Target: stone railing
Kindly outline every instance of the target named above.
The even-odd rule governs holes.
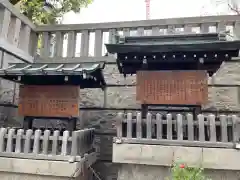
[[[238,143],[240,138],[239,134],[240,122],[239,118],[235,115],[230,116],[222,115],[218,117],[214,115],[205,115],[199,114],[195,120],[191,114],[184,115],[180,114],[175,115],[169,114],[165,116],[158,114],[154,116],[148,112],[146,119],[141,118],[141,113],[137,113],[136,118],[133,118],[132,112],[125,115],[120,112],[118,116],[117,131],[117,137],[114,138],[114,142],[117,144],[125,143],[134,144],[164,145],[202,147],[215,147],[230,148],[234,148],[235,143]]]
[[[88,156],[92,156],[96,157],[93,147],[94,129],[86,129],[75,131],[73,131],[71,136],[69,131],[64,131],[61,136],[59,131],[54,131],[52,134],[49,129],[44,131],[38,130],[27,130],[26,132],[22,129],[12,129],[0,128],[0,157],[18,158],[25,159],[47,160],[68,161],[74,162],[79,161],[84,158],[88,158]]]
[[[83,57],[86,62],[91,60],[85,58],[92,52],[91,56],[98,57],[102,57],[106,53],[104,43],[110,42],[115,43],[115,34],[128,35],[147,35],[151,34],[155,35],[181,33],[199,33],[218,32],[230,30],[230,31],[235,38],[239,38],[240,25],[239,16],[209,16],[207,17],[176,18],[172,19],[146,20],[140,21],[118,22],[106,23],[63,25],[54,25],[50,26],[48,25],[37,27],[36,31],[42,35],[43,45],[41,52],[41,57],[46,58],[52,58],[59,59],[60,57],[80,59],[78,57]],[[94,62],[104,60],[100,58],[94,58]],[[66,53],[63,50],[63,44],[67,45]],[[50,53],[50,46],[53,47],[53,53]],[[110,59],[104,59],[110,61]],[[51,40],[54,39],[54,42]]]
[[[41,26],[36,26],[27,18],[23,15],[6,0],[0,1],[0,21],[1,41],[0,45],[1,49],[10,53],[20,59],[31,62],[37,53],[37,45],[38,39],[42,38],[41,45],[40,54],[42,58],[47,59],[51,58],[60,60],[61,58],[72,58],[84,61],[98,61],[105,60],[112,61],[112,58],[85,58],[90,55],[96,57],[102,57],[106,53],[104,43],[110,42],[115,43],[115,35],[119,34],[124,35],[155,35],[181,33],[197,33],[220,32],[229,30],[234,38],[240,38],[240,25],[239,16],[230,15],[222,16],[191,17],[185,18],[162,19],[156,20],[131,21],[127,22],[94,23],[84,24],[43,25]],[[66,44],[68,48],[64,48]]]
[[[33,62],[33,58],[34,54],[32,54],[36,51],[37,43],[37,38],[36,34],[34,30],[36,27],[30,20],[23,15],[8,2],[10,1],[4,0],[0,2],[0,53],[2,53],[6,52],[6,53],[19,59],[24,61]],[[0,59],[2,59],[3,58],[1,54]]]
[[[15,8],[11,4],[8,0],[2,0],[0,3],[0,68],[4,68],[8,66],[9,63],[26,61],[24,62],[33,62],[34,59],[38,41],[37,40],[37,35],[35,31],[36,26],[26,17],[22,14]],[[17,92],[18,86],[14,83],[2,80],[1,81],[1,86],[0,90],[1,102],[3,101],[9,103],[15,104],[16,102]]]

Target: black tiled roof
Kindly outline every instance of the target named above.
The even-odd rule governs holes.
[[[98,64],[90,63],[83,63],[85,64],[77,63],[30,63],[32,64],[24,63],[12,63],[6,68],[0,69],[0,77],[8,80],[18,82],[22,84],[41,85],[78,85],[82,88],[103,88],[106,84],[103,75],[102,71],[105,65],[104,63],[96,63]]]
[[[107,49],[109,53],[131,53],[135,52],[142,53],[156,53],[163,52],[161,53],[174,52],[204,51],[227,50],[231,50],[239,48],[240,41],[226,41],[226,35],[222,34],[214,33],[208,33],[206,34],[178,34],[172,35],[150,36],[116,36],[116,42],[118,43],[112,44],[106,44]]]
[[[223,61],[229,61],[233,57],[237,57],[239,52],[240,42],[239,40],[235,41],[226,41],[226,34],[210,33],[206,34],[186,34],[154,36],[128,36],[124,37],[116,36],[116,44],[106,44],[107,51],[110,53],[116,53],[117,57],[116,61],[118,65],[119,72],[125,75],[128,74],[134,74],[143,68],[143,64],[145,70],[207,70],[210,76],[218,70]]]

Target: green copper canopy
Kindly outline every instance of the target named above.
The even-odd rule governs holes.
[[[0,77],[8,80],[18,82],[22,84],[35,85],[78,85],[82,88],[101,88],[106,85],[103,75],[102,70],[106,64],[102,63],[95,64],[91,63],[83,63],[85,64],[77,63],[34,63],[30,64],[26,63],[12,63],[6,68],[0,69]]]
[[[120,73],[127,74],[135,74],[139,70],[143,68],[146,70],[207,70],[211,76],[218,70],[223,61],[231,60],[232,57],[237,57],[239,52],[240,41],[227,41],[225,34],[209,33],[207,34],[183,34],[175,35],[153,36],[132,36],[122,37],[116,36],[116,44],[106,44],[107,51],[110,53],[117,53],[117,59],[116,59]]]

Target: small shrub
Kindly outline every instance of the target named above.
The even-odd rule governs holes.
[[[203,168],[196,168],[190,167],[185,164],[181,163],[174,163],[171,169],[171,178],[166,178],[169,180],[212,180],[210,179],[205,177],[204,175]]]

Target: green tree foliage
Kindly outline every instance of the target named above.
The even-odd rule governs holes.
[[[49,12],[43,8],[47,6],[45,0],[10,0],[10,2],[14,5],[18,3],[20,3],[20,7],[23,14],[24,14],[35,23],[38,24],[55,24],[59,22],[64,14],[71,11],[78,13],[82,7],[86,7],[88,4],[92,3],[93,0],[51,0],[47,1],[52,5]]]

